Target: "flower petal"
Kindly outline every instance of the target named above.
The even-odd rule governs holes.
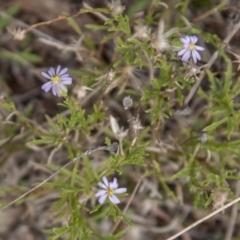
[[[62,97],[61,96],[60,88],[56,86],[56,92],[58,97]]]
[[[103,188],[106,189],[107,189],[107,185],[106,187],[102,182],[98,182],[98,185]]]
[[[54,96],[58,95],[57,94],[56,92],[56,88],[54,84],[52,86],[52,91]]]
[[[120,200],[114,195],[110,196],[109,197],[110,201],[114,204],[119,204],[120,202]]]
[[[59,84],[59,89],[60,87],[62,91],[67,92],[68,91],[65,85],[63,84]]]
[[[186,62],[187,61],[189,60],[191,52],[190,50],[187,50],[182,57],[182,61]]]
[[[63,75],[64,74],[68,71],[68,68],[64,68],[64,70],[63,68],[59,74],[59,76]]]
[[[41,88],[46,92],[48,92],[50,90],[52,86],[52,82],[48,82],[44,84],[44,86],[43,84]]]
[[[95,197],[99,197],[105,194],[107,194],[106,191],[107,190],[98,190],[98,191],[95,195]]]
[[[191,41],[194,45],[198,40],[198,37],[196,36],[190,36]]]
[[[200,54],[196,51],[196,56],[198,60],[201,60],[201,58]]]
[[[61,96],[60,92],[59,85],[53,84],[52,89],[54,95],[56,96],[56,94],[59,98]]]
[[[183,44],[183,48],[187,50],[189,49],[190,44]]]
[[[201,51],[205,50],[205,48],[201,46],[196,46],[195,44],[195,49],[199,51]]]
[[[105,175],[102,179],[106,187],[109,187],[109,183]]]
[[[61,69],[61,66],[59,64],[56,70],[56,75],[58,75]]]
[[[113,193],[118,194],[125,193],[127,190],[127,188],[120,188],[113,191],[115,192]]]
[[[201,60],[201,56],[199,54],[196,50],[193,50],[192,55],[194,62],[195,63],[197,63],[197,60]]]
[[[47,73],[43,72],[41,72],[41,75],[46,78],[48,79],[52,79],[51,78]]]
[[[185,38],[189,44],[191,41],[190,36],[185,36]]]
[[[63,74],[65,75],[61,75],[61,79],[66,78],[64,77],[69,77],[69,74]]]
[[[109,182],[109,187],[110,189],[114,189],[114,183],[113,182]]]
[[[112,183],[113,185],[113,189],[116,189],[118,186],[117,178],[114,178]]]
[[[66,85],[68,85],[72,84],[72,78],[68,77],[64,77],[66,78],[61,78],[62,83]]]
[[[107,197],[107,194],[105,194],[101,196],[98,201],[99,201],[100,204],[103,204],[105,201]]]
[[[48,72],[51,77],[55,75],[55,71],[54,68],[51,67],[48,71]]]
[[[197,63],[197,53],[196,55],[197,51],[195,50],[192,51],[192,56],[194,63]]]
[[[183,37],[184,38],[180,38],[180,40],[182,43],[189,44],[190,43],[189,38]]]
[[[186,49],[182,49],[182,50],[178,52],[178,56],[184,55],[186,51],[189,51]]]

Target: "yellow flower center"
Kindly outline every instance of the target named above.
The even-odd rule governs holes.
[[[60,80],[59,76],[52,76],[51,79],[53,83],[57,84],[61,81]]]
[[[190,43],[189,46],[189,50],[194,50],[195,49],[195,45],[192,43]]]
[[[107,190],[107,194],[108,196],[112,196],[114,193],[113,189],[108,188]]]

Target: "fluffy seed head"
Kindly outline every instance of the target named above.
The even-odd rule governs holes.
[[[117,16],[119,15],[124,11],[125,7],[121,5],[121,1],[119,0],[113,0],[111,4],[110,2],[108,5],[108,7],[111,12],[112,16],[116,17]]]
[[[17,41],[21,41],[25,38],[26,34],[25,36],[26,33],[25,30],[24,30],[20,28],[12,28],[14,29],[7,28],[8,32],[12,35],[13,35],[13,39]]]
[[[131,97],[130,96],[126,96],[125,98],[124,96],[123,103],[124,109],[126,110],[130,107],[132,106],[133,101]]]
[[[218,190],[213,193],[212,194],[213,205],[213,209],[217,209],[223,207],[226,201],[227,201],[228,193],[226,191],[220,190]]]

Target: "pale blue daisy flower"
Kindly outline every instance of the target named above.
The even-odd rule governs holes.
[[[124,193],[127,191],[127,188],[118,188],[118,185],[117,180],[118,179],[114,178],[113,182],[108,182],[107,178],[105,176],[102,178],[103,182],[99,182],[98,185],[102,188],[103,188],[102,190],[98,190],[98,192],[94,195],[97,197],[99,197],[98,203],[103,204],[107,198],[108,197],[110,201],[114,204],[119,204],[120,202],[120,200],[115,195],[115,194],[119,194]]]
[[[192,56],[192,58],[195,64],[199,60],[201,60],[201,57],[198,51],[202,51],[206,48],[204,48],[200,46],[195,45],[198,39],[198,37],[196,36],[185,36],[184,38],[180,38],[180,40],[183,44],[183,48],[182,50],[178,52],[178,56],[182,56],[181,60],[185,62],[189,60]]]
[[[53,93],[56,97],[56,95],[60,97],[61,95],[61,91],[66,92],[67,92],[67,89],[65,85],[69,85],[72,84],[72,78],[67,74],[68,68],[63,68],[61,71],[61,67],[59,64],[56,70],[55,69],[51,67],[46,74],[46,72],[41,72],[42,76],[50,80],[50,81],[44,84],[41,88],[46,92],[48,92],[51,88]]]

